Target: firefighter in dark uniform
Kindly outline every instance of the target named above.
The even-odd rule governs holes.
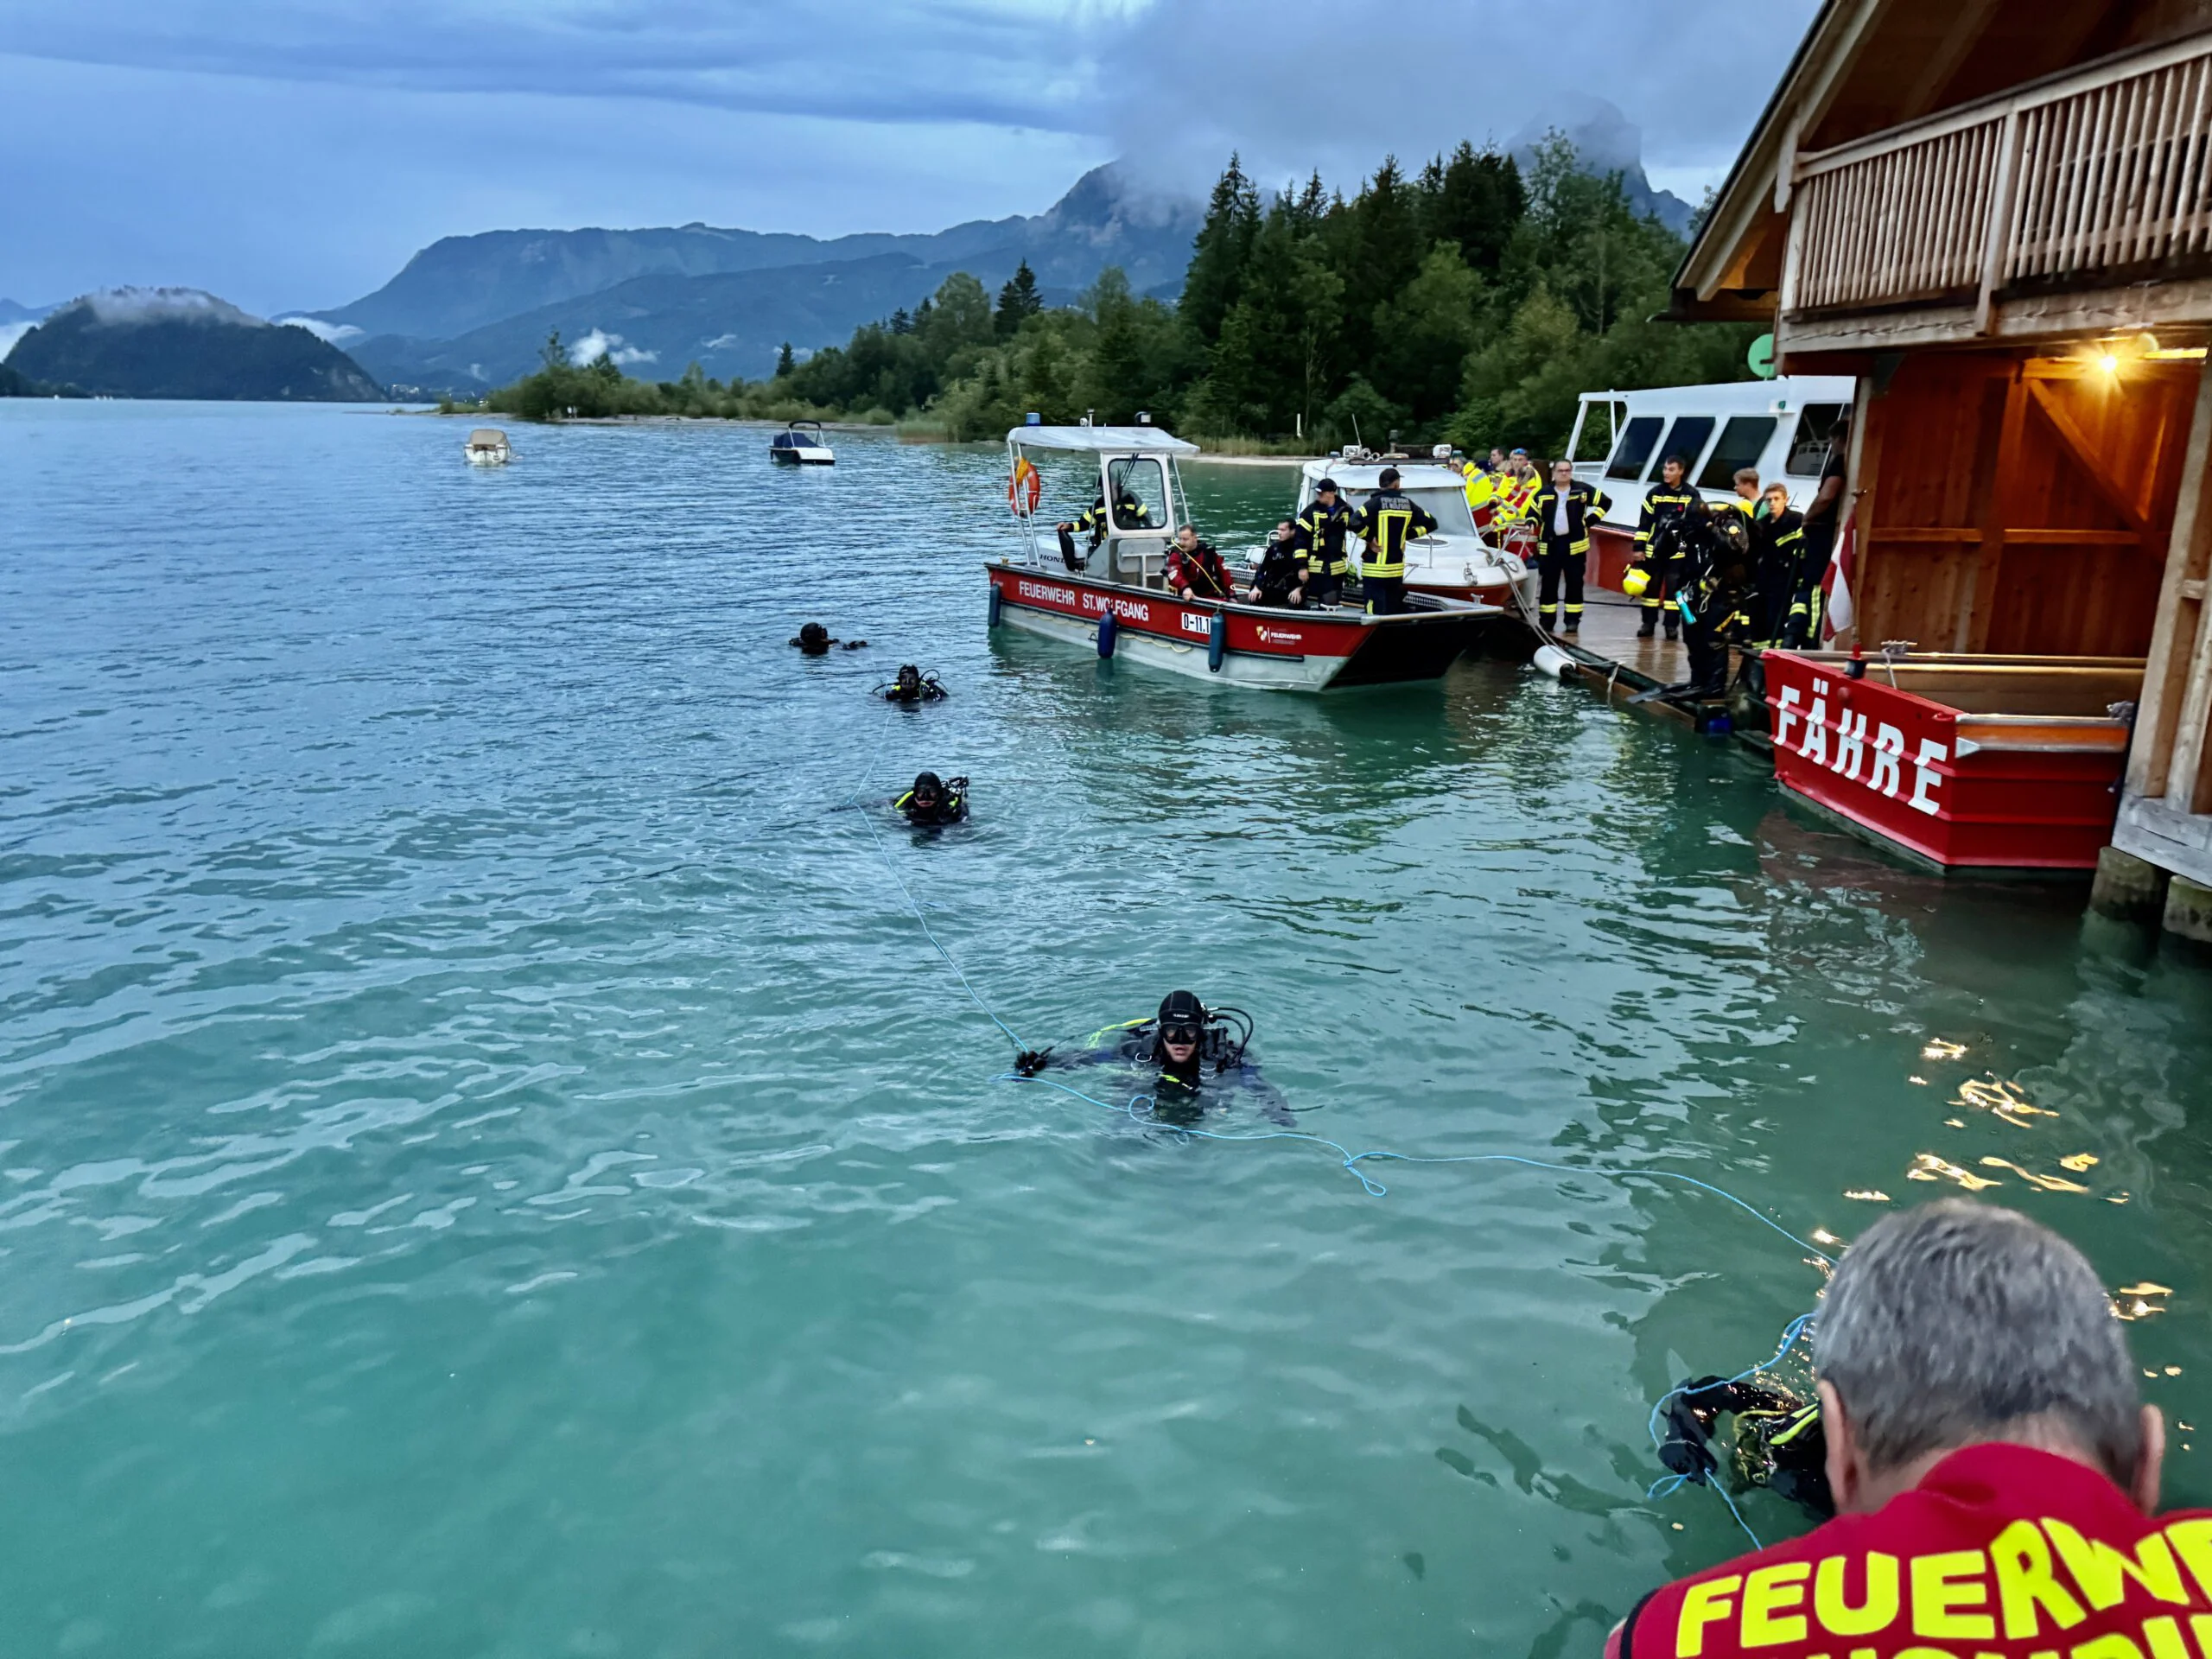
[[[1150,527],[1149,512],[1134,495],[1124,491],[1116,499],[1111,521],[1108,517],[1106,495],[1102,492],[1096,495],[1091,506],[1075,520],[1061,522],[1057,527],[1064,538],[1071,533],[1087,534],[1089,549],[1095,551],[1115,523],[1125,528]]]
[[[1541,537],[1539,619],[1548,624],[1565,580],[1560,632],[1578,634],[1585,612],[1584,587],[1591,524],[1602,519],[1611,505],[1609,498],[1573,477],[1572,462],[1560,461],[1553,463],[1551,480],[1533,499],[1528,515],[1535,524]]]
[[[1802,559],[1802,516],[1790,506],[1787,487],[1778,482],[1766,488],[1759,515],[1751,521],[1751,543],[1757,590],[1753,623],[1757,644],[1766,647],[1782,644]]]
[[[1679,454],[1669,455],[1662,464],[1662,480],[1646,493],[1635,539],[1636,555],[1640,561],[1651,557],[1655,536],[1671,519],[1700,503],[1701,497],[1686,480],[1688,461]],[[1638,638],[1652,638],[1656,626],[1663,620],[1666,638],[1672,641],[1679,637],[1681,618],[1670,603],[1673,594],[1665,564],[1652,571],[1652,580],[1639,601],[1642,613]]]
[[[1352,528],[1366,543],[1361,563],[1362,587],[1369,615],[1387,615],[1402,613],[1406,544],[1413,539],[1439,528],[1435,517],[1398,490],[1401,475],[1395,467],[1385,467],[1378,476],[1378,489],[1373,493]]]
[[[1346,569],[1346,540],[1359,516],[1341,499],[1334,479],[1325,477],[1317,483],[1315,499],[1299,515],[1295,524],[1308,556],[1310,579],[1306,597],[1310,605],[1332,607],[1340,601]]]

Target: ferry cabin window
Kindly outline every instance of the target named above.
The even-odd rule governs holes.
[[[1700,487],[1719,491],[1732,491],[1736,472],[1746,468],[1757,469],[1762,456],[1781,425],[1777,416],[1764,416],[1732,417],[1723,429],[1719,441],[1696,480]]]
[[[1624,405],[1617,402],[1586,403],[1581,425],[1570,460],[1576,463],[1606,461],[1619,433]]]
[[[1167,505],[1165,467],[1158,459],[1145,457],[1125,457],[1110,461],[1109,470],[1115,530],[1162,530],[1171,522]],[[1142,512],[1133,520],[1127,518],[1120,508],[1125,498],[1133,499]]]
[[[1631,481],[1639,478],[1655,449],[1662,423],[1658,416],[1637,416],[1629,421],[1606,467],[1605,477]]]
[[[1848,406],[1842,404],[1815,404],[1807,405],[1801,414],[1784,467],[1785,473],[1796,477],[1815,478],[1821,474],[1827,453],[1830,436],[1840,420],[1847,414]]]
[[[1700,454],[1711,437],[1717,423],[1713,416],[1685,416],[1675,419],[1647,475],[1655,480],[1660,478],[1667,456],[1680,455],[1684,459],[1690,474],[1694,476]]]

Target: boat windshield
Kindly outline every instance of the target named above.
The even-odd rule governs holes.
[[[1447,486],[1429,488],[1416,487],[1408,489],[1403,493],[1437,519],[1440,535],[1471,537],[1475,535],[1475,525],[1463,489]]]

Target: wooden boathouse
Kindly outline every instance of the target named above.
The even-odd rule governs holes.
[[[1677,275],[1671,317],[1768,322],[1781,372],[1858,376],[1845,519],[1855,560],[1855,644],[1912,641],[1919,653],[1972,653],[2024,690],[2024,713],[2065,705],[2064,684],[2139,684],[2123,791],[2099,870],[2098,902],[2120,910],[2161,904],[2176,930],[2212,938],[2212,616],[2205,594],[2212,541],[2212,382],[2204,366],[2212,327],[2212,0],[1966,0],[1948,8],[1896,0],[1827,0],[1760,119]]]

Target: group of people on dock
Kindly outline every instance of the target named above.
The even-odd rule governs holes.
[[[1732,498],[1712,508],[1688,480],[1689,458],[1670,454],[1643,502],[1634,537],[1636,561],[1629,585],[1641,613],[1638,637],[1676,639],[1688,628],[1697,646],[1704,632],[1745,645],[1799,647],[1816,642],[1821,617],[1822,593],[1843,487],[1846,431],[1840,429],[1806,511],[1793,508],[1786,484],[1762,480],[1754,467],[1735,472]],[[1465,497],[1477,521],[1494,539],[1533,541],[1540,579],[1538,616],[1564,635],[1578,634],[1586,611],[1585,586],[1592,524],[1602,522],[1613,504],[1601,490],[1576,478],[1570,461],[1554,461],[1546,479],[1524,449],[1492,450],[1486,464],[1469,460],[1463,467]],[[1683,520],[1734,514],[1742,536],[1730,534],[1724,517],[1718,535],[1684,533]]]

